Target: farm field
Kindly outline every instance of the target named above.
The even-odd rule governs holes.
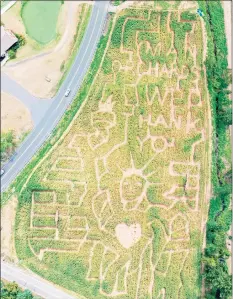
[[[204,235],[205,222],[207,217],[210,181],[210,112],[204,65],[206,46],[204,41],[205,31],[203,20],[196,15],[197,3],[192,1],[185,7],[179,2],[165,2],[156,6],[151,2],[123,10],[114,16],[110,26],[107,46],[97,75],[81,108],[63,135],[30,174],[20,194],[16,220],[15,243],[18,257],[24,265],[47,279],[79,294],[80,298],[158,299],[167,298],[198,298],[200,294],[200,256]]]
[[[44,45],[47,44],[56,38],[56,26],[58,18],[59,11],[61,6],[61,1],[28,1],[23,4],[22,10],[22,18],[28,35],[39,43]]]

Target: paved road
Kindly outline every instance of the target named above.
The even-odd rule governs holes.
[[[56,286],[50,283],[31,272],[17,267],[13,265],[1,260],[1,277],[9,281],[14,281],[24,289],[28,289],[40,296],[41,296],[46,299],[74,299],[77,297],[74,297],[66,293]]]
[[[93,7],[91,17],[83,39],[78,53],[69,73],[45,114],[40,122],[28,136],[21,146],[16,151],[14,156],[4,167],[5,172],[1,179],[1,192],[7,189],[7,188],[43,144],[49,136],[63,115],[67,108],[73,100],[80,86],[93,58],[96,48],[104,27],[108,10],[109,1],[96,1]],[[64,95],[67,88],[71,88],[71,93],[67,99]]]

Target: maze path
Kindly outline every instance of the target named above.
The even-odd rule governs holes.
[[[187,271],[188,264],[195,278],[195,253],[198,249],[196,245],[200,240],[201,234],[200,220],[202,216],[201,206],[205,196],[203,192],[206,182],[205,155],[208,131],[205,115],[207,111],[206,83],[203,73],[202,29],[200,20],[187,21],[182,19],[183,10],[170,9],[158,11],[138,5],[136,9],[124,9],[116,18],[107,53],[88,101],[68,133],[53,152],[41,168],[41,178],[39,188],[32,190],[32,199],[28,245],[35,258],[46,263],[46,256],[60,253],[81,259],[86,270],[84,279],[91,284],[98,283],[98,298],[184,298],[186,283],[182,277]],[[118,225],[125,227],[125,232],[117,235]]]

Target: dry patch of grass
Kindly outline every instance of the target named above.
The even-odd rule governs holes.
[[[33,125],[30,112],[29,111],[20,101],[11,95],[4,92],[1,92],[1,130],[2,132],[6,132],[12,130],[14,131],[17,136],[21,136],[23,133],[27,132],[32,129]]]

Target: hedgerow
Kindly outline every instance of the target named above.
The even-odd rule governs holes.
[[[210,202],[209,216],[207,224],[207,242],[204,257],[204,273],[206,288],[206,298],[230,298],[232,294],[231,283],[231,277],[228,271],[227,260],[230,254],[226,246],[227,238],[227,233],[230,228],[232,219],[230,206],[231,190],[231,179],[228,175],[231,170],[226,171],[225,166],[224,159],[226,159],[226,143],[230,142],[229,137],[229,126],[232,122],[231,107],[231,103],[229,99],[229,92],[227,89],[230,82],[227,59],[227,50],[223,10],[220,1],[211,2],[209,1],[205,2],[199,1],[199,7],[203,10],[205,17],[205,21],[208,37],[208,53],[206,63],[208,86],[211,99],[213,132],[212,171],[212,183],[213,197]]]

